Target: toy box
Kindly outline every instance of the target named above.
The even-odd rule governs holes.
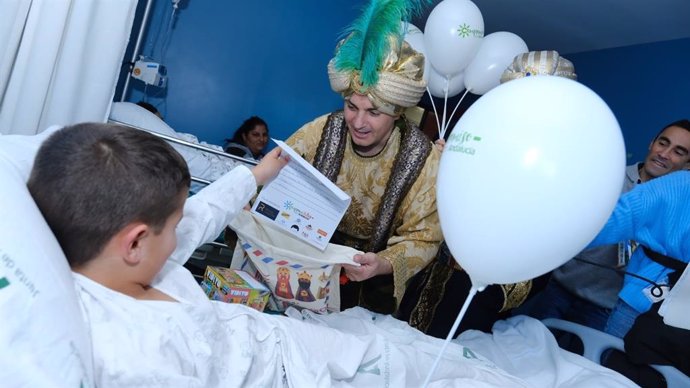
[[[257,280],[244,271],[222,267],[208,266],[205,272],[204,279],[201,284],[202,289],[210,299],[222,301],[229,303],[240,303],[253,308],[259,311],[263,311],[267,303],[270,293],[269,289]]]

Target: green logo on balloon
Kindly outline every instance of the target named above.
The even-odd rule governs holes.
[[[465,131],[459,132],[452,132],[448,140],[448,146],[446,147],[447,151],[464,153],[470,155],[475,155],[475,148],[471,146],[471,142],[478,142],[482,140],[480,136],[473,135],[469,132]]]
[[[481,30],[476,29],[472,29],[468,24],[464,23],[463,24],[458,26],[457,32],[458,36],[463,37],[461,38],[466,38],[471,36],[474,37],[482,38],[483,36],[483,31]]]

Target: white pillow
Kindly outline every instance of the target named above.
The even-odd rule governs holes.
[[[52,128],[37,136],[0,135],[0,224],[0,316],[2,320],[0,327],[0,379],[2,386],[15,387],[93,387],[92,353],[87,328],[83,320],[70,269],[60,247],[31,197],[25,183],[30,171],[36,151],[44,138],[56,129]]]
[[[146,109],[134,103],[128,102],[113,102],[111,108],[109,119],[115,120],[159,133],[174,137],[177,137],[177,132],[164,122],[164,121],[154,114]]]

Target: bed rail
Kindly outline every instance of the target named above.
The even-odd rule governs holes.
[[[253,166],[258,164],[258,162],[254,160],[243,158],[239,156],[233,155],[208,147],[163,134],[141,127],[137,126],[117,120],[109,119],[109,122],[148,132],[167,141],[191,148],[223,157],[228,158]],[[198,177],[192,177],[193,181],[207,185],[212,182]]]

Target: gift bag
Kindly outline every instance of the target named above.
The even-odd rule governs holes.
[[[282,310],[290,305],[320,313],[335,312],[340,311],[339,278],[341,264],[357,264],[352,261],[354,255],[361,252],[349,247],[330,244],[322,251],[300,240],[261,220],[248,211],[242,211],[229,225],[238,235],[238,244],[244,252],[243,259],[237,260],[237,254],[233,259],[232,268],[240,268],[251,273],[255,269],[271,291],[274,298],[283,305],[278,307]]]

